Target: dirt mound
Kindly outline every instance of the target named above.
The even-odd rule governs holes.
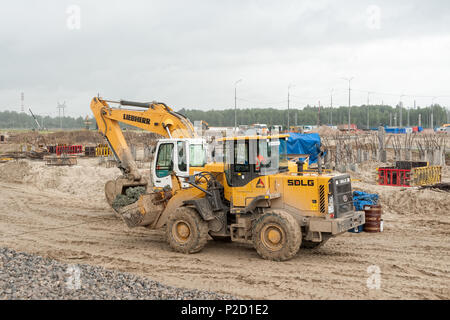
[[[355,190],[359,190],[371,193],[376,193],[380,196],[380,201],[383,207],[383,211],[387,214],[393,214],[413,216],[416,215],[429,215],[446,216],[450,207],[450,193],[444,191],[426,190],[421,190],[417,187],[411,188],[394,187],[386,186],[374,185],[374,183],[356,182],[352,183]]]
[[[41,144],[50,145],[65,144],[72,145],[81,144],[85,144],[94,143],[92,144],[104,143],[104,139],[101,134],[96,131],[80,130],[75,131],[69,131],[47,132],[30,132],[11,134],[9,141],[11,143],[18,143],[23,144],[25,143],[34,145]]]
[[[47,166],[42,162],[36,162],[24,160],[17,162],[11,162],[0,164],[0,181],[11,183],[20,183],[28,186],[22,188],[25,189],[33,186],[39,190],[53,190],[62,194],[71,195],[85,199],[87,201],[104,201],[104,186],[106,181],[111,179],[120,175],[120,171],[116,168],[105,168],[96,165],[96,159],[79,159],[79,165],[68,167],[61,167]]]
[[[96,131],[82,130],[76,130],[72,131],[42,132],[12,133],[8,140],[10,143],[38,145],[40,144],[47,145],[56,145],[60,144],[73,145],[96,145],[105,143],[104,137]],[[127,130],[123,132],[126,140],[129,145],[152,145],[156,144],[157,135],[150,132]]]
[[[339,130],[331,128],[332,127],[324,126],[319,126],[321,127],[311,130],[311,133],[317,133],[321,136],[333,136],[339,133]]]
[[[19,183],[23,183],[25,179],[29,174],[31,170],[31,167],[28,161],[12,161],[0,165],[0,181],[6,182]]]

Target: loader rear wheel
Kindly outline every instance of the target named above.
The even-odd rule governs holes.
[[[195,209],[188,207],[179,207],[174,212],[169,215],[166,227],[166,237],[168,242],[172,249],[178,252],[189,254],[201,251],[207,242],[208,236],[208,223],[202,219]]]
[[[278,210],[263,215],[254,223],[252,237],[254,246],[258,254],[265,259],[277,261],[284,261],[290,259],[296,255],[300,247],[302,239],[301,230],[299,225],[295,219],[289,214],[283,211]]]

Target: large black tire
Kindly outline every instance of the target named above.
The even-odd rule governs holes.
[[[171,248],[176,251],[187,254],[194,253],[201,251],[206,244],[208,239],[208,223],[202,219],[202,218],[194,208],[188,207],[179,207],[169,215],[166,227],[166,238]]]
[[[252,238],[254,246],[257,252],[262,258],[275,261],[285,261],[290,259],[296,255],[300,247],[302,240],[302,235],[300,226],[293,216],[281,210],[277,210],[272,212],[264,214],[256,220],[253,226]]]

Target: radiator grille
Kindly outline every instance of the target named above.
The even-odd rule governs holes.
[[[348,184],[337,185],[337,193],[339,193],[339,194],[351,192],[351,184],[348,183]]]

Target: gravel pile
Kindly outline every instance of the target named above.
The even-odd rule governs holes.
[[[141,195],[146,193],[146,188],[141,186],[137,187],[131,187],[127,189],[126,190],[126,195],[118,194],[112,204],[112,207],[116,210],[134,203],[138,201],[138,200]]]
[[[34,255],[19,252],[6,248],[0,248],[0,299],[114,299],[136,299],[193,300],[197,299],[220,300],[233,299],[233,297],[205,291],[183,289],[167,286],[149,279],[126,273],[108,270],[100,267],[85,265],[70,265],[58,262],[54,260]]]

